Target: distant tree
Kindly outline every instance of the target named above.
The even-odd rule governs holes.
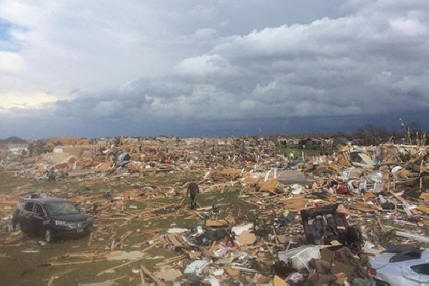
[[[408,124],[406,124],[401,118],[400,121],[401,125],[404,135],[409,145],[410,144],[426,145],[426,133],[421,126],[422,125],[418,122],[414,121]]]
[[[41,140],[37,140],[32,142],[28,145],[28,148],[30,156],[38,155],[49,151],[45,143],[45,141]]]
[[[386,142],[388,139],[392,134],[392,132],[387,131],[385,128],[376,126],[372,124],[367,124],[356,131],[354,135],[356,139],[357,138],[361,141],[363,145],[377,145],[381,143]]]
[[[422,128],[420,123],[414,121],[409,124],[408,125],[409,129],[410,127],[410,132],[415,134],[415,133],[419,132],[417,133],[422,133]]]

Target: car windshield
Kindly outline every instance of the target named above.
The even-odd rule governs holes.
[[[59,215],[76,214],[80,213],[78,209],[72,204],[69,202],[50,202],[46,204],[46,208],[49,214],[52,215]]]

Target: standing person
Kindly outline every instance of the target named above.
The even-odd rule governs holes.
[[[197,183],[193,182],[190,182],[187,189],[187,197],[189,194],[191,201],[191,209],[194,209],[196,205],[196,199],[197,195],[199,192],[199,188]]]
[[[48,172],[48,181],[51,182],[56,180],[56,176],[54,167],[51,167]]]

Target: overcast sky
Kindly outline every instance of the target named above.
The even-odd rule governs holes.
[[[15,135],[30,138],[63,135],[82,136],[141,135],[243,135],[348,130],[369,122],[399,127],[398,117],[420,122],[427,129],[429,118],[429,0],[354,0],[350,1],[330,0],[212,0],[202,1],[192,0],[62,1],[46,0],[16,1],[0,0],[0,138]]]

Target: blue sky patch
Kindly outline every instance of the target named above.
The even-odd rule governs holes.
[[[8,22],[2,19],[0,19],[0,40],[6,40],[6,41],[10,39],[10,35],[9,32],[12,25]]]

